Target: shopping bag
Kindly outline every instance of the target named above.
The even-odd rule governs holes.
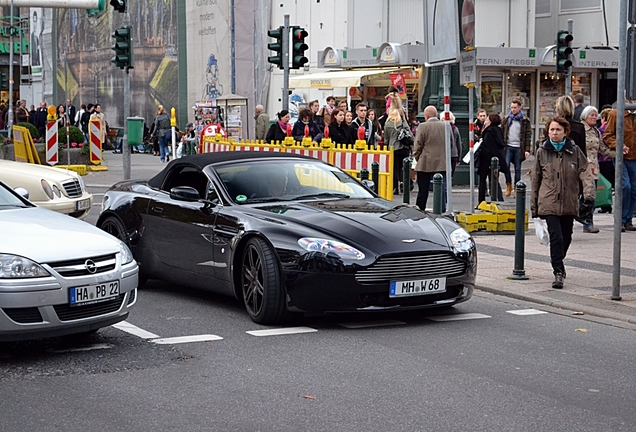
[[[596,195],[595,203],[595,207],[607,207],[612,206],[612,190],[611,183],[601,174],[597,182]]]
[[[474,153],[475,160],[477,160],[478,155],[477,153],[482,143],[482,142],[481,138],[480,140],[474,143],[473,151]],[[464,163],[469,164],[470,162],[470,151],[465,154],[462,160],[463,160]]]
[[[538,218],[533,218],[534,225],[535,229],[535,233],[540,243],[545,246],[549,246],[549,236],[546,223],[544,219]]]

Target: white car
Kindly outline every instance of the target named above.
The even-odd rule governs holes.
[[[88,333],[126,319],[136,300],[139,268],[130,250],[123,242],[88,223],[37,207],[21,196],[25,191],[15,191],[0,182],[0,341],[36,339],[80,333]]]
[[[0,180],[12,188],[25,188],[28,192],[28,200],[41,207],[81,219],[85,219],[91,209],[93,201],[93,196],[87,192],[82,177],[73,171],[46,166],[0,159]]]

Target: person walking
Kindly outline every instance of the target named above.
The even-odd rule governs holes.
[[[615,160],[611,157],[604,156],[600,151],[598,157],[599,168],[600,174],[606,178],[610,183],[613,191],[615,187]],[[600,119],[597,121],[598,129],[601,135],[601,147],[608,147],[604,139],[604,133],[607,125],[607,121],[611,108],[606,108],[600,111]],[[602,206],[599,211],[599,213],[612,213],[612,205],[608,206]]]
[[[514,185],[521,180],[521,164],[530,155],[532,131],[530,119],[522,112],[520,99],[513,99],[510,104],[510,110],[506,119],[504,119],[502,125],[504,140],[506,144],[505,156],[506,156],[505,164],[509,168],[511,163],[514,164],[515,174]],[[507,198],[511,195],[513,188],[511,181],[511,175],[507,179],[505,195]]]
[[[197,141],[193,123],[187,123],[186,126],[185,132],[182,138],[183,147],[183,156],[192,155],[196,154],[196,145]]]
[[[483,131],[485,127],[485,123],[488,117],[486,110],[480,107],[477,112],[477,117],[474,122],[473,130],[474,134],[474,142],[476,143],[483,138],[482,137]]]
[[[287,129],[290,119],[290,115],[288,110],[281,110],[277,115],[278,121],[271,125],[267,133],[265,141],[270,144],[278,142],[282,142],[287,136]]]
[[[445,125],[437,117],[437,111],[434,106],[430,105],[424,109],[424,115],[425,121],[418,126],[415,138],[414,147],[414,157],[416,161],[416,170],[418,189],[416,204],[422,211],[425,211],[427,203],[429,191],[429,184],[434,174],[439,173],[445,178],[446,162],[445,135]],[[444,198],[442,198],[442,211],[444,212],[446,208],[446,204]],[[446,186],[444,181],[444,191]]]
[[[35,115],[34,124],[38,131],[41,137],[45,137],[46,129],[47,109],[46,102],[41,101]]]
[[[354,144],[354,139],[351,133],[351,131],[345,120],[345,111],[339,108],[335,108],[331,115],[332,122],[329,126],[329,136],[333,143],[340,144]]]
[[[255,108],[255,140],[260,141],[264,141],[266,137],[269,124],[269,116],[264,110],[264,106],[259,104]]]
[[[476,168],[479,176],[478,199],[478,203],[485,201],[487,180],[490,178],[491,168],[491,158],[496,157],[499,161],[500,172],[503,172],[508,180],[510,177],[509,166],[506,165],[504,156],[505,146],[503,131],[500,126],[502,121],[499,114],[493,113],[485,119],[482,137],[482,143],[478,150],[478,163]],[[498,180],[494,185],[490,184],[491,195],[491,199],[498,201],[503,201],[503,194]],[[494,188],[496,188],[496,199],[495,197]]]
[[[394,194],[398,194],[404,191],[403,161],[410,155],[411,151],[410,146],[404,146],[398,137],[402,129],[406,129],[410,133],[408,124],[402,116],[399,110],[394,107],[390,107],[384,129],[384,140],[385,146],[394,150],[393,183]]]
[[[585,129],[582,123],[573,119],[574,111],[574,102],[570,96],[561,96],[556,100],[555,109],[556,115],[563,117],[567,120],[570,125],[570,131],[567,138],[571,138],[583,153],[583,154],[587,156],[585,135]],[[547,130],[543,132],[547,132]]]
[[[375,146],[375,133],[377,132],[374,125],[367,117],[367,105],[363,102],[361,102],[356,105],[356,113],[357,117],[353,120],[349,126],[351,128],[353,136],[357,138],[357,133],[360,126],[364,127],[365,131],[365,138],[368,148],[373,149]]]
[[[86,142],[90,142],[89,135],[89,122],[92,115],[94,111],[94,104],[88,103],[86,111],[82,115],[80,119],[80,128],[85,136]],[[44,105],[44,106],[46,110],[46,106]]]
[[[17,123],[29,123],[30,115],[26,105],[26,100],[21,100],[17,106],[15,114],[15,116]]]
[[[66,109],[64,105],[60,104],[57,108],[58,130],[59,130],[67,125],[68,121],[66,113]]]
[[[160,159],[161,162],[168,162],[170,159],[170,151],[167,134],[170,132],[171,128],[170,118],[164,109],[163,105],[159,105],[157,111],[157,115],[155,119],[153,134],[157,139],[159,143]]]
[[[636,231],[632,221],[634,209],[636,201],[636,111],[625,110],[623,114],[624,118],[624,145],[623,152],[624,156],[622,178],[622,188],[621,192],[622,200],[622,231]],[[617,110],[613,108],[609,113],[607,123],[603,137],[610,149],[616,150],[616,142],[617,138],[616,134]],[[625,101],[629,103],[634,103],[634,101]]]
[[[81,120],[83,114],[86,110],[86,106],[85,104],[81,104],[80,106],[80,110],[78,110],[74,117],[71,119],[73,123],[76,127],[80,128]]]
[[[72,103],[70,99],[67,99],[66,104],[65,110],[68,116],[69,122],[70,123],[68,124],[75,125],[75,120],[77,111],[75,106]]]
[[[575,106],[573,114],[573,119],[577,121],[582,121],[584,120],[580,117],[584,109],[584,108],[588,106],[585,104],[584,94],[578,93],[574,95],[573,100]]]
[[[539,217],[546,220],[550,242],[550,257],[555,279],[551,288],[559,289],[563,288],[566,272],[563,261],[571,243],[574,218],[579,215],[579,181],[582,185],[584,198],[586,205],[593,205],[595,194],[594,183],[588,159],[568,136],[570,124],[564,117],[555,116],[548,123],[548,138],[542,142],[537,150],[532,171],[531,206],[532,217]]]
[[[453,113],[449,111],[449,115],[451,126],[452,139],[451,142],[451,176],[453,176],[456,168],[459,164],[459,160],[462,155],[463,151],[463,145],[461,137],[459,130],[455,125],[455,117]],[[445,112],[441,112],[439,116],[440,120],[445,121]]]

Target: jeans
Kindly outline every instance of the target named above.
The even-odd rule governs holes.
[[[558,216],[550,215],[545,217],[549,234],[550,248],[550,257],[554,275],[555,274],[560,273],[564,275],[566,274],[563,262],[571,243],[573,227],[574,216]]]
[[[632,219],[636,202],[636,160],[624,160],[623,163],[622,186],[622,223],[625,225],[632,225]]]
[[[521,180],[521,166],[520,147],[513,147],[507,146],[506,149],[506,156],[505,154],[507,168],[509,168],[511,163],[514,163],[515,171],[515,178],[514,185]],[[511,178],[510,173],[506,178],[506,183],[511,183]]]
[[[432,178],[436,173],[434,172],[425,172],[417,171],[417,175],[418,193],[416,200],[416,204],[423,212],[426,208],[429,191],[429,185]],[[446,179],[445,172],[439,172],[443,176],[442,195],[442,213],[446,212]]]
[[[160,158],[161,162],[165,161],[166,157],[169,157],[171,154],[171,150],[168,144],[168,139],[164,133],[163,135],[159,137]]]

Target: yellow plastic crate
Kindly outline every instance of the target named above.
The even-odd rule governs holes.
[[[473,213],[458,213],[456,216],[456,222],[469,232],[480,231],[478,230],[497,231],[497,216],[491,213],[483,212],[477,212]]]
[[[514,220],[513,222],[503,223],[501,223],[497,224],[497,231],[500,232],[515,232],[516,230],[516,224]],[[528,219],[526,218],[524,231],[528,231]]]
[[[478,210],[495,214],[516,214],[516,204],[509,204],[495,203],[493,202],[489,203],[482,201],[478,206]]]
[[[88,175],[87,174],[87,166],[85,165],[56,165],[53,167],[61,169],[67,169],[73,171],[82,176]]]

